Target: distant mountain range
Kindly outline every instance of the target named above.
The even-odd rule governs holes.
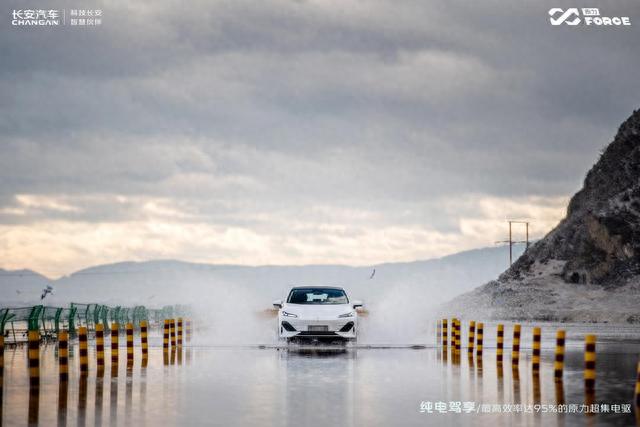
[[[211,326],[206,335],[201,335],[200,344],[240,344],[274,343],[276,327],[272,301],[283,298],[291,285],[337,285],[345,287],[352,300],[363,300],[367,311],[359,327],[360,341],[367,343],[424,343],[432,325],[433,307],[500,275],[508,262],[508,247],[494,247],[467,251],[431,260],[358,267],[338,265],[276,266],[250,266],[199,264],[170,260],[139,262],[125,262],[88,268],[54,281],[28,270],[0,272],[0,306],[21,306],[39,304],[42,289],[49,283],[54,287],[53,295],[45,297],[45,305],[65,306],[70,302],[133,306],[159,307],[169,304],[190,304],[198,321]]]
[[[0,300],[3,306],[39,304],[42,289],[49,283],[54,287],[54,295],[46,297],[45,302],[50,305],[65,305],[70,302],[98,302],[108,304],[142,304],[150,306],[178,303],[195,303],[210,294],[224,292],[248,292],[254,297],[260,297],[267,307],[271,300],[282,296],[288,287],[295,284],[315,284],[340,285],[350,290],[354,297],[365,299],[397,289],[410,293],[410,299],[419,296],[426,306],[436,304],[496,277],[505,269],[508,258],[508,247],[494,247],[467,251],[440,258],[413,262],[379,264],[374,266],[357,267],[338,265],[274,266],[253,266],[201,264],[170,260],[161,260],[142,262],[124,262],[87,268],[56,280],[49,279],[39,273],[28,270],[9,271],[0,269]],[[375,267],[375,275],[370,278]]]

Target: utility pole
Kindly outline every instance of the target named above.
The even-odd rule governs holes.
[[[529,221],[508,220],[509,229],[508,240],[494,242],[497,243],[509,243],[509,265],[511,266],[513,262],[513,244],[525,243],[527,250],[529,247]],[[526,240],[522,241],[514,241],[513,239],[512,224],[525,224]]]
[[[513,245],[512,234],[512,221],[509,221],[509,264],[511,267],[512,263],[512,249]]]

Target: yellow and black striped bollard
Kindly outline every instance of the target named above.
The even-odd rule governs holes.
[[[68,357],[69,353],[68,340],[69,336],[67,331],[61,330],[58,335],[58,351],[59,373],[59,379],[62,383],[68,381],[68,371],[69,373],[68,364],[69,360]]]
[[[496,360],[498,363],[502,363],[503,361],[504,336],[504,325],[502,324],[498,324],[497,327],[497,341]]]
[[[142,360],[143,366],[145,366],[148,359],[148,321],[144,320],[140,322],[140,338],[141,342]]]
[[[164,319],[163,336],[163,351],[168,354],[169,346],[170,327],[170,323],[169,319]]]
[[[111,356],[112,372],[113,370],[113,366],[117,366],[119,362],[119,324],[114,322],[111,326]]]
[[[80,371],[82,376],[88,375],[88,350],[87,331],[86,327],[81,326],[78,329],[79,346],[80,364]]]
[[[477,358],[482,358],[483,350],[483,324],[484,323],[480,322],[477,324],[476,333],[476,354]]]
[[[456,318],[452,318],[451,321],[450,343],[451,353],[451,357],[455,356],[455,351],[456,331]]]
[[[177,346],[176,322],[176,320],[177,319],[174,318],[170,319],[170,327],[171,343],[170,364],[174,365],[176,360]]]
[[[177,360],[178,364],[180,365],[182,364],[183,342],[183,320],[180,316],[177,320],[177,347],[178,345]]]
[[[98,322],[95,326],[96,348],[96,358],[97,374],[100,378],[103,376],[105,366],[104,343],[104,325]]]
[[[596,336],[591,334],[585,336],[585,368],[584,372],[585,388],[588,391],[592,391],[595,389],[596,373]]]
[[[456,329],[457,320],[456,318],[452,318],[452,322],[451,341],[451,354],[453,358],[454,360],[455,358],[457,334]]]
[[[441,328],[441,322],[442,321],[438,320],[436,322],[436,330],[435,337],[436,347],[440,344]]]
[[[456,356],[460,356],[461,350],[461,323],[459,319],[456,319],[456,337],[455,350]]]
[[[446,319],[442,319],[442,345],[445,349],[448,345],[448,320]]]
[[[533,339],[532,362],[532,369],[535,375],[539,372],[540,366],[541,344],[541,327],[533,327]]]
[[[475,334],[475,321],[471,320],[469,324],[468,345],[467,350],[468,356],[472,357],[473,355],[474,350]]]
[[[163,336],[163,361],[166,366],[169,362],[169,350],[170,328],[170,323],[169,319],[164,319]]]
[[[170,326],[171,340],[171,344],[172,348],[175,348],[176,346],[176,323],[174,318],[170,319]]]
[[[512,366],[516,366],[519,365],[520,338],[521,328],[521,324],[515,324],[513,328],[512,354],[511,358],[512,362]]]
[[[130,368],[134,365],[134,357],[133,324],[128,322],[126,325],[126,335],[127,357],[127,366]]]
[[[556,334],[556,346],[555,350],[554,373],[554,377],[556,381],[562,381],[563,377],[564,362],[565,346],[565,330],[558,330]]]
[[[29,370],[30,386],[34,387],[38,387],[40,382],[39,361],[39,344],[40,336],[38,330],[28,330],[28,364]]]

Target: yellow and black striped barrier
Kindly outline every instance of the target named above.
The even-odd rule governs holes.
[[[461,355],[462,343],[462,331],[461,333],[462,327],[462,323],[460,319],[457,319],[457,355],[459,356]]]
[[[461,333],[461,323],[460,319],[456,319],[456,355],[460,357],[461,351],[461,338],[462,340]]]
[[[471,320],[469,324],[468,344],[467,349],[468,356],[473,356],[475,339],[475,321]]]
[[[168,319],[164,319],[163,338],[163,361],[164,365],[168,365],[169,361],[169,356],[170,324],[170,320]]]
[[[117,366],[119,362],[119,324],[115,322],[111,324],[111,356],[112,372],[113,370],[113,366]]]
[[[595,389],[596,373],[596,336],[591,334],[585,336],[585,368],[584,372],[585,388],[587,391],[591,391]]]
[[[533,327],[533,339],[532,362],[532,369],[534,373],[538,373],[540,369],[541,340],[541,327]]]
[[[100,323],[95,325],[96,349],[96,360],[98,376],[102,376],[104,369],[105,365],[104,344],[104,325]]]
[[[585,389],[585,402],[587,406],[595,404],[596,360],[596,336],[588,333],[585,337],[585,353],[584,357],[585,363],[584,373]],[[555,393],[555,400],[557,404],[565,404],[563,378],[566,332],[562,329],[556,331],[556,341],[554,365]],[[541,401],[539,376],[541,357],[541,327],[532,327],[533,339],[532,367],[533,373],[533,401],[537,404]],[[515,388],[519,378],[519,369],[521,324],[513,324],[513,331],[512,356],[511,354],[514,385],[514,394],[520,390]],[[475,333],[475,345],[479,371],[480,373],[483,345],[484,323],[470,321],[469,336],[469,348],[473,348],[472,338]],[[454,363],[456,358],[460,353],[460,335],[461,323],[459,319],[451,318],[451,325],[452,331],[450,342],[452,348],[451,352]],[[496,359],[498,364],[497,377],[502,378],[502,370],[504,339],[504,324],[497,324],[497,332]],[[640,423],[640,360],[637,365],[636,380],[634,392],[634,401],[637,416]],[[446,331],[447,319],[443,319],[441,323],[442,327],[438,336],[442,337],[443,348],[447,343],[447,335]],[[469,351],[470,358],[473,351]]]
[[[176,346],[176,323],[174,318],[170,319],[170,328],[171,340],[171,344],[172,348],[175,348]]]
[[[80,371],[82,376],[88,375],[88,350],[87,331],[86,327],[81,326],[78,329],[79,346],[80,366]]]
[[[455,341],[454,346],[455,344],[455,355],[456,357],[460,355],[461,351],[461,344],[460,327],[461,329],[460,320],[456,318],[454,320]]]
[[[163,338],[163,350],[166,354],[167,353],[169,349],[170,328],[170,320],[168,319],[164,319]]]
[[[140,322],[140,336],[141,344],[142,358],[143,366],[145,366],[148,359],[148,321],[144,320]]]
[[[442,345],[445,349],[448,345],[448,319],[442,319],[442,335],[441,339],[442,341]]]
[[[68,364],[69,360],[68,357],[69,353],[68,340],[69,336],[67,331],[63,330],[58,333],[58,351],[59,373],[59,379],[62,383],[68,381],[68,371],[69,373]]]
[[[555,350],[554,371],[554,377],[556,381],[562,381],[563,377],[564,362],[565,346],[565,330],[558,330],[556,334],[556,346]]]
[[[455,318],[451,318],[450,322],[450,326],[449,341],[448,343],[451,350],[451,352],[452,356],[455,348]]]
[[[184,318],[180,317],[177,320],[177,345],[180,347],[184,346],[183,345],[183,319]]]
[[[511,353],[512,366],[515,366],[519,365],[520,338],[521,330],[521,324],[515,324],[513,328],[512,355]]]
[[[126,325],[126,336],[127,358],[127,366],[132,367],[134,363],[134,357],[133,324],[128,322]]]
[[[40,381],[39,360],[39,345],[40,335],[38,330],[28,330],[28,364],[29,370],[30,386],[35,387],[39,386]]]
[[[504,336],[504,325],[502,324],[498,324],[497,327],[497,341],[496,360],[499,364],[503,362],[503,358]]]

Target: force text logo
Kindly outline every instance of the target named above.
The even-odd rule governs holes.
[[[550,24],[556,26],[565,25],[573,27],[580,26],[602,27],[609,26],[615,27],[631,25],[631,20],[629,16],[605,16],[601,15],[599,8],[568,8],[564,9],[555,7],[548,11]]]

